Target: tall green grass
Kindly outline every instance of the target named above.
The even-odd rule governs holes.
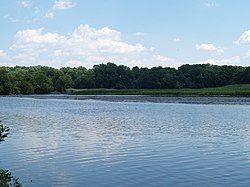
[[[250,96],[250,84],[246,84],[244,85],[232,85],[221,87],[213,88],[191,89],[186,89],[188,88],[182,89],[69,89],[68,88],[67,93],[73,95],[161,95],[172,96],[170,95],[177,96],[193,95],[202,96],[216,96],[220,95],[231,96]]]

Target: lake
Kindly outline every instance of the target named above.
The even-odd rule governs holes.
[[[109,97],[98,99],[98,96],[85,96],[82,100],[52,97],[48,98],[0,97],[0,117],[5,125],[11,127],[11,132],[5,141],[0,144],[0,168],[9,169],[15,176],[19,177],[23,186],[92,186],[120,186],[220,186],[250,186],[250,106],[249,98],[230,98],[216,97],[208,99],[198,97],[182,99],[175,98],[167,99],[148,97],[130,97],[122,96],[118,99],[113,99]]]

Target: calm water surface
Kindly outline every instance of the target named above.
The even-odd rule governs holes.
[[[232,186],[250,186],[250,105],[189,104],[171,103],[135,102],[115,102],[92,100],[70,100],[0,97],[0,119],[11,128],[11,134],[0,146],[0,168],[10,169],[14,175],[19,177],[24,186],[108,186]]]

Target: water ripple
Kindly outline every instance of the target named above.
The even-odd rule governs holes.
[[[25,186],[165,186],[250,186],[250,178],[248,174],[250,170],[250,107],[246,105],[203,105],[141,102],[111,102],[92,100],[60,100],[16,98],[0,98],[0,117],[11,130],[11,134],[1,146],[0,157],[0,163],[1,167],[10,169],[16,175]]]

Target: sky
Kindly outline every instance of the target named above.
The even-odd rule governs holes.
[[[23,66],[44,65],[58,68],[66,66],[76,67],[81,66],[89,68],[96,64],[111,62],[128,66],[151,67],[159,66],[168,67],[177,67],[183,64],[209,63],[219,65],[233,65],[250,66],[250,0],[231,1],[227,0],[0,0],[0,66],[13,66],[18,65]]]

